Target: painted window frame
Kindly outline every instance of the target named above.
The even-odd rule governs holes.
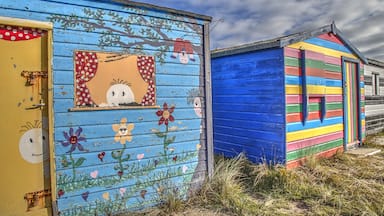
[[[306,60],[306,53],[307,51],[301,48],[300,53],[300,65],[302,74],[301,78],[302,88],[302,112],[303,120],[302,118],[302,123],[304,126],[306,122],[309,114],[309,104],[310,98],[319,98],[320,100],[320,120],[322,123],[325,118],[326,114],[326,93],[324,88],[324,94],[309,94],[308,92],[307,79],[307,74],[306,67],[307,69]],[[320,77],[321,81],[321,82],[325,83],[325,78]],[[325,73],[323,69],[322,71],[324,73]]]
[[[156,61],[155,56],[143,55],[142,55],[127,53],[109,51],[91,50],[74,50],[73,53],[73,80],[74,80],[73,84],[74,88],[73,97],[73,107],[68,109],[68,111],[87,111],[110,110],[118,110],[151,109],[157,109],[161,106],[157,104],[156,73]],[[154,87],[154,101],[152,105],[129,105],[109,106],[99,106],[95,105],[91,106],[79,106],[76,101],[77,100],[76,96],[77,92],[76,86],[77,88],[76,71],[76,54],[80,52],[97,53],[118,55],[124,56],[128,56],[147,57],[153,58],[153,71],[154,69],[152,80]]]

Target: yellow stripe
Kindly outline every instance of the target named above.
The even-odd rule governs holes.
[[[365,89],[363,88],[361,88],[361,95],[365,95]]]
[[[363,123],[361,123],[364,128],[365,126],[365,120],[360,121]]]
[[[321,86],[311,85],[307,85],[307,94],[342,94],[342,88],[340,87],[335,87]],[[286,94],[302,94],[301,86],[297,85],[286,85]],[[325,93],[324,91],[325,88]]]
[[[358,58],[353,55],[353,54],[343,52],[327,48],[311,44],[304,42],[300,42],[293,44],[288,46],[288,47],[298,49],[310,50],[316,52],[321,53],[328,56],[331,56],[339,58],[342,56],[351,58],[356,59]]]
[[[343,130],[343,124],[338,124],[334,125],[328,126],[304,130],[292,132],[287,133],[286,141],[287,143],[290,142],[298,140],[305,139],[313,137],[319,136],[330,133],[341,131]]]

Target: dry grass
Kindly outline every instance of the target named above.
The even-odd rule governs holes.
[[[198,194],[186,202],[169,198],[170,202],[174,204],[148,211],[145,215],[206,215],[211,216],[220,215],[384,215],[384,147],[375,144],[376,137],[367,138],[366,146],[379,148],[383,151],[378,154],[362,158],[346,154],[339,154],[332,158],[322,160],[310,159],[308,165],[287,171],[282,165],[270,166],[266,164],[257,165],[249,163],[244,156],[240,155],[233,159],[217,158],[213,177],[206,183]]]

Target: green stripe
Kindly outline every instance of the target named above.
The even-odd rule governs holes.
[[[287,161],[295,160],[301,158],[322,152],[343,145],[343,139],[338,139],[333,141],[332,141],[309,147],[297,150],[287,153]]]
[[[300,104],[288,104],[286,107],[286,112],[289,113],[301,112],[302,110],[302,105]],[[343,106],[341,102],[338,102],[334,103],[327,103],[326,106],[326,110],[331,110],[342,109]],[[320,103],[310,103],[309,106],[309,112],[318,111],[320,110]]]
[[[310,68],[316,68],[326,70],[328,71],[341,72],[341,68],[339,65],[329,64],[324,64],[324,62],[316,60],[308,59],[306,59],[306,66]],[[300,59],[295,58],[291,57],[284,57],[285,61],[285,65],[287,66],[300,67]]]

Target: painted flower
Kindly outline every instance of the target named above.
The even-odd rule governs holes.
[[[67,132],[63,132],[63,134],[66,140],[61,142],[64,147],[71,146],[70,150],[66,153],[71,153],[76,150],[76,148],[80,151],[88,151],[78,142],[85,141],[86,141],[86,138],[81,136],[82,128],[80,127],[76,130],[75,134],[73,128],[70,128],[69,131],[69,135]]]
[[[175,106],[171,106],[169,109],[167,103],[164,103],[163,105],[163,109],[158,110],[156,113],[157,116],[160,117],[158,124],[160,125],[164,123],[166,125],[168,125],[169,121],[173,122],[175,120],[172,114],[174,112]]]
[[[119,124],[113,124],[112,127],[115,132],[116,132],[114,140],[116,141],[114,142],[120,142],[121,144],[125,144],[127,141],[130,142],[132,141],[132,137],[131,132],[134,128],[134,124],[133,123],[127,124],[127,120],[126,118],[122,118]]]

